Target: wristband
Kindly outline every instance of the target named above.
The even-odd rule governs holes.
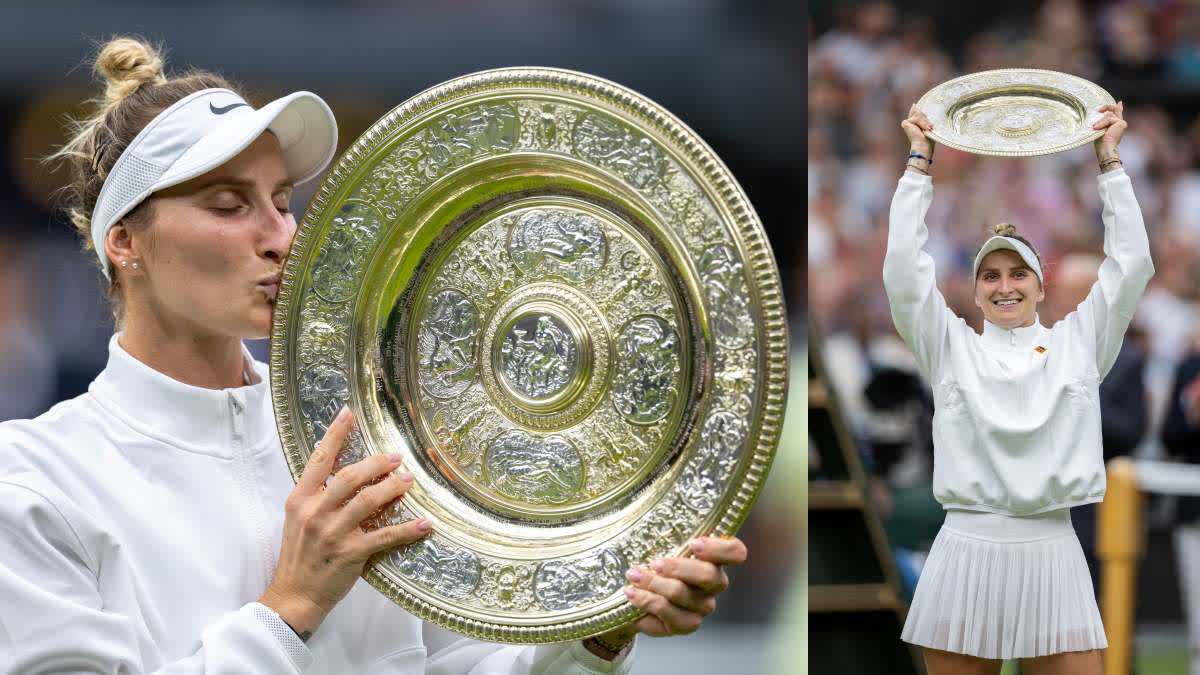
[[[934,162],[931,158],[926,157],[918,152],[912,152],[908,155],[908,159],[919,158],[927,162],[931,167]]]

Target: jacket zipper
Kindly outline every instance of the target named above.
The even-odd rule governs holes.
[[[254,544],[262,564],[261,588],[265,589],[270,582],[274,564],[267,535],[264,508],[256,486],[256,475],[254,463],[246,446],[245,431],[246,404],[242,392],[234,390],[227,391],[232,421],[232,443],[236,477],[241,486],[245,504],[245,511],[253,526]]]

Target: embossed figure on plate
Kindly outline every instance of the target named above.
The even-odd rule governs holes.
[[[677,486],[681,496],[689,506],[703,512],[707,511],[714,506],[739,459],[747,436],[747,428],[743,418],[729,411],[716,411],[705,423],[696,455],[689,462],[680,476]]]
[[[510,150],[515,143],[517,131],[516,109],[509,105],[482,105],[475,108],[448,113],[432,123],[425,131],[424,143],[426,155],[417,162],[426,178],[433,179],[442,174],[451,167],[461,165],[473,158],[490,151]]]
[[[558,318],[550,314],[534,313],[518,318],[508,330],[501,347],[501,365],[504,380],[513,388],[525,396],[534,400],[549,398],[561,391],[573,379],[579,364],[578,345],[565,324]]]
[[[523,214],[513,228],[509,244],[509,253],[517,267],[527,273],[542,271],[558,274],[574,282],[579,282],[592,276],[605,265],[607,241],[598,221],[590,215],[562,209],[536,209]]]
[[[401,574],[437,592],[453,598],[464,598],[477,587],[481,573],[478,557],[470,551],[451,547],[441,543],[436,538],[429,538],[397,549],[392,553],[391,560]]]
[[[434,293],[427,303],[418,331],[417,344],[420,383],[432,396],[440,398],[454,397],[464,391],[476,380],[476,347],[479,329],[479,310],[460,290],[446,289]]]
[[[334,466],[336,472],[367,457],[368,450],[362,437],[361,433],[357,428],[350,432],[346,442],[336,458]]]
[[[530,564],[516,564],[508,565],[490,561],[484,566],[482,579],[477,596],[484,606],[495,607],[508,611],[525,611],[534,604],[533,583],[534,567]]]
[[[304,325],[298,357],[301,364],[310,365],[321,360],[336,360],[342,358],[345,354],[345,338],[343,332],[326,321],[320,320],[312,320]]]
[[[557,122],[555,118],[555,107],[552,105],[543,105],[538,117],[536,137],[541,145],[548,147],[553,143],[557,133]]]
[[[625,563],[620,554],[610,549],[605,549],[598,554],[575,560],[547,562],[540,567],[534,581],[535,594],[542,607],[549,610],[565,610],[601,600],[618,591],[624,586]]]
[[[325,301],[336,303],[343,302],[354,296],[356,270],[363,264],[379,225],[375,216],[366,206],[353,202],[343,207],[342,213],[335,217],[314,266],[312,285],[314,292]]]
[[[349,386],[343,372],[329,364],[317,364],[303,372],[299,386],[299,402],[303,413],[312,423],[314,435],[317,439],[321,438],[341,408],[349,399]]]
[[[735,348],[745,345],[751,338],[754,322],[750,312],[750,299],[747,293],[742,264],[736,253],[726,245],[720,245],[707,248],[701,257],[700,270],[707,297],[712,308],[712,324],[718,342],[725,346]]]
[[[619,122],[599,115],[589,115],[580,122],[575,131],[575,145],[586,157],[618,172],[640,191],[651,188],[665,180],[671,168],[671,163],[654,142]]]
[[[488,479],[493,487],[503,494],[530,504],[561,504],[569,501],[578,494],[584,484],[584,467],[578,450],[567,440],[559,436],[535,437],[522,430],[512,430],[500,435],[489,444],[484,460]]]
[[[658,316],[644,316],[631,321],[622,331],[617,341],[617,359],[612,391],[613,406],[629,421],[638,424],[648,424],[663,418],[670,412],[678,395],[675,383],[679,367],[679,341],[673,329]]]

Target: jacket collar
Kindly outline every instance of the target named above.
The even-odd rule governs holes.
[[[243,345],[244,357],[258,376],[258,383],[235,388],[216,390],[192,386],[171,378],[139,361],[120,346],[117,333],[110,340],[107,366],[90,385],[89,390],[102,406],[136,430],[157,440],[185,450],[227,458],[234,456],[235,447],[258,450],[277,433],[271,408],[269,377],[266,365],[255,361]]]
[[[1016,347],[1022,348],[1034,346],[1043,330],[1039,317],[1035,314],[1034,323],[1030,326],[1007,329],[1003,328],[984,320],[983,341],[990,345]]]

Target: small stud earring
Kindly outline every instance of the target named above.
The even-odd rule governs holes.
[[[123,268],[127,268],[128,266],[128,261],[122,261],[121,263],[121,267]]]
[[[136,270],[139,268],[139,263],[135,261],[136,262],[133,262],[132,267],[135,271]]]

